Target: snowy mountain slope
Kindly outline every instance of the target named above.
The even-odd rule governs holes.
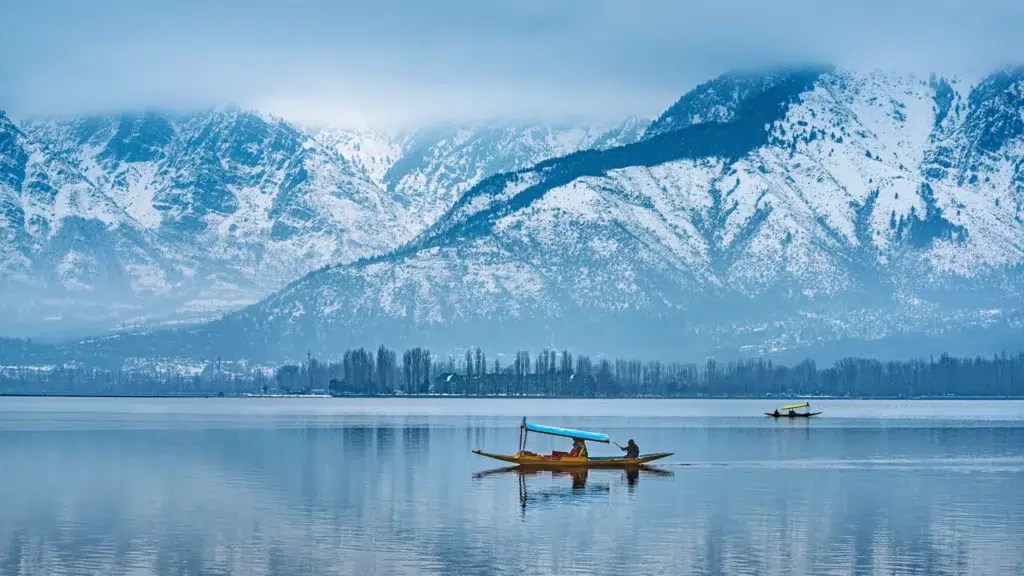
[[[0,283],[4,296],[0,308],[4,330],[14,334],[41,322],[59,322],[74,327],[63,315],[64,310],[76,309],[79,316],[91,316],[105,319],[130,307],[138,294],[166,294],[169,280],[180,268],[179,255],[173,247],[150,231],[134,226],[131,216],[101,191],[76,167],[61,160],[4,118],[0,118],[0,157],[6,160],[1,167],[0,199],[4,214],[0,227],[4,240],[0,258]]]
[[[4,117],[0,135],[0,173],[6,182],[3,199],[7,235],[16,239],[0,248],[0,272],[6,294],[19,297],[2,311],[11,336],[38,330],[44,317],[57,327],[82,322],[96,329],[158,321],[200,319],[253,302],[289,281],[326,264],[351,261],[387,251],[410,239],[456,198],[466,186],[459,178],[481,178],[493,170],[529,165],[551,153],[574,150],[578,147],[639,137],[645,122],[636,119],[606,131],[537,125],[518,129],[477,126],[439,134],[418,133],[404,140],[377,133],[322,130],[311,135],[280,119],[235,108],[185,114],[149,112],[30,122],[19,128]]]
[[[363,172],[377,185],[383,187],[386,173],[404,154],[409,137],[402,133],[391,133],[366,130],[357,130],[333,128],[321,128],[310,130],[317,142],[329,149],[333,150],[355,167]]]
[[[0,112],[0,219],[0,229],[3,233],[3,241],[0,245],[0,270],[4,271],[3,278],[8,281],[12,279],[23,280],[30,278],[31,261],[27,253],[30,243],[25,226],[25,217],[20,194],[21,184],[24,179],[28,155],[23,134],[4,114]]]
[[[72,293],[87,293],[99,289],[116,293],[154,287],[144,285],[145,278],[127,274],[130,269],[148,269],[159,274],[167,264],[167,246],[154,236],[131,226],[131,217],[73,166],[50,154],[46,148],[31,140],[4,117],[0,117],[0,146],[7,161],[4,182],[0,187],[4,205],[5,253],[17,257],[5,260],[0,272],[9,282],[22,282],[30,286],[54,284]]]
[[[32,291],[30,306],[18,305],[17,314],[27,324],[46,315],[62,319],[66,312],[96,314],[101,322],[153,314],[208,314],[250,303],[291,279],[330,262],[346,261],[387,250],[415,233],[412,220],[372,182],[331,151],[283,121],[236,109],[184,115],[147,113],[30,123],[5,139],[11,152],[6,177],[7,223],[19,238],[16,258],[7,253],[1,270],[9,280],[11,294]],[[101,307],[95,311],[79,294],[93,293]]]
[[[954,80],[825,69],[798,69],[726,76],[696,88],[650,126],[639,143],[569,154],[524,169],[483,179],[415,240],[389,254],[314,272],[258,304],[194,332],[189,347],[228,332],[248,335],[243,342],[224,345],[243,354],[280,356],[311,348],[323,353],[371,340],[445,348],[476,344],[505,349],[550,337],[577,348],[651,352],[686,345],[708,350],[725,346],[775,350],[848,338],[877,339],[900,333],[948,331],[985,323],[1019,309],[1024,266],[1024,228],[1020,193],[1022,69],[1000,71],[971,86]]]
[[[282,249],[294,257],[314,253],[325,261],[349,259],[376,252],[411,231],[402,228],[402,217],[363,174],[284,121],[235,110],[190,115],[176,118],[150,114],[29,126],[27,131],[62,156],[83,166],[94,182],[145,226],[216,241],[221,257],[252,257],[246,250],[254,241],[271,249]],[[383,222],[392,225],[379,231],[376,224]]]
[[[437,126],[393,135],[369,132],[332,129],[317,131],[316,139],[361,169],[418,219],[419,227],[424,228],[438,218],[467,190],[489,175],[526,168],[545,159],[585,149],[610,147],[634,142],[640,139],[649,121],[638,118],[630,118],[614,125],[528,124],[508,124],[500,122]]]

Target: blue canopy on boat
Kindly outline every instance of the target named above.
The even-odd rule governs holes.
[[[610,439],[607,435],[603,434],[549,426],[527,423],[525,416],[521,424],[529,431],[547,434],[572,438],[578,438],[591,441],[609,443]]]

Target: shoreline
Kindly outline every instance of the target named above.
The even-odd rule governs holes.
[[[931,396],[927,395],[910,397],[894,396],[633,396],[584,397],[574,396],[523,395],[519,396],[491,395],[417,394],[344,395],[340,396],[317,394],[164,394],[160,395],[146,394],[135,395],[129,394],[57,394],[35,393],[0,393],[0,398],[92,398],[115,399],[306,399],[340,400],[351,399],[475,399],[498,400],[731,400],[820,401],[911,400],[988,401],[1023,401],[1024,396]]]

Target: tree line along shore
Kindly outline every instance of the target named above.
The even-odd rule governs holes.
[[[510,357],[490,359],[479,347],[441,360],[425,348],[411,348],[401,355],[383,346],[375,350],[362,348],[343,352],[340,361],[322,361],[309,355],[305,361],[271,368],[254,366],[243,361],[214,360],[198,363],[152,362],[112,371],[79,365],[0,367],[0,395],[202,396],[287,395],[375,396],[401,394],[410,395],[613,398],[626,397],[703,397],[712,398],[803,397],[900,398],[938,397],[1005,398],[1024,397],[1024,352],[962,358],[945,355],[923,359],[884,362],[868,358],[847,358],[825,367],[809,359],[790,367],[760,358],[692,363],[596,358],[564,351],[518,352]]]

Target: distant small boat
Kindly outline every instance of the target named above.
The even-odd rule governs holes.
[[[821,414],[821,412],[810,412],[809,403],[800,403],[781,407],[773,412],[766,412],[765,415],[776,418],[807,418]],[[805,408],[805,412],[796,412],[796,410],[801,408]]]
[[[514,464],[521,467],[542,468],[571,468],[575,467],[596,468],[622,468],[639,466],[649,462],[673,455],[673,453],[662,453],[642,454],[635,458],[619,457],[588,457],[570,456],[564,453],[555,452],[550,455],[541,455],[525,450],[527,436],[530,431],[558,436],[604,443],[610,443],[609,437],[605,434],[527,423],[524,416],[520,429],[519,451],[513,455],[489,453],[478,450],[472,450],[475,454]]]

